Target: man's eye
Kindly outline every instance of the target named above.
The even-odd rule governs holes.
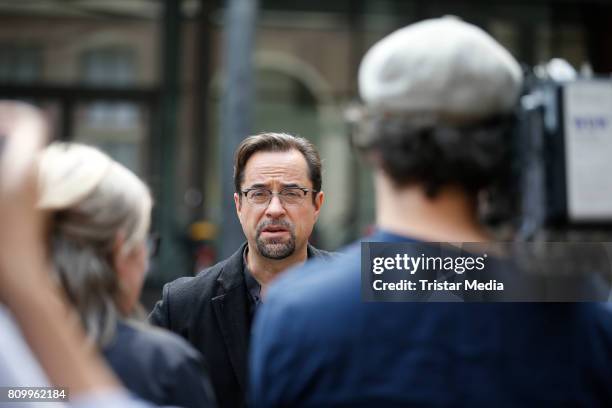
[[[302,195],[300,195],[301,191],[297,190],[284,190],[281,194],[286,197],[289,198],[298,198]]]
[[[268,194],[267,191],[263,190],[256,190],[251,192],[251,197],[254,198],[262,198],[267,197]]]

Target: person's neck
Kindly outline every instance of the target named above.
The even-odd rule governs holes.
[[[249,269],[252,275],[258,282],[262,286],[262,290],[283,271],[291,267],[304,262],[307,260],[307,246],[306,244],[302,250],[296,250],[293,254],[286,258],[278,260],[264,257],[255,250],[253,250],[250,246],[247,255],[247,260]]]
[[[441,188],[434,198],[427,197],[423,186],[413,186],[401,188],[396,188],[384,174],[377,174],[375,178],[377,207],[376,214],[376,220],[378,227],[386,231],[424,241],[439,242],[481,242],[490,240],[489,235],[478,220],[475,199],[458,187],[447,187]]]

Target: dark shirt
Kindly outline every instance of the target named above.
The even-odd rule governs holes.
[[[250,381],[249,396],[252,407],[308,406],[377,407],[381,406],[456,407],[523,407],[568,406],[611,407],[612,403],[612,314],[609,305],[596,303],[488,303],[364,302],[361,298],[361,248],[358,244],[348,248],[344,254],[329,262],[315,261],[288,273],[271,285],[264,304],[255,317],[249,367]],[[380,242],[407,242],[410,238],[379,232],[366,240]]]
[[[103,353],[109,365],[127,389],[140,398],[160,406],[195,407],[215,407],[213,392],[200,354],[182,338],[170,332],[138,323],[119,322],[113,341],[103,349]]]
[[[253,276],[248,266],[247,256],[248,252],[248,244],[243,251],[243,272],[248,294],[249,296],[251,317],[253,317],[256,311],[262,302],[261,297],[261,286],[257,280]]]

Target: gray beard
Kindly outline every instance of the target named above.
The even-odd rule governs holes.
[[[296,243],[296,239],[294,231],[291,225],[286,222],[267,222],[259,226],[256,237],[256,243],[258,251],[264,257],[271,259],[278,260],[287,258],[295,252]],[[261,238],[261,233],[268,225],[280,225],[288,229],[290,236],[289,241],[283,241],[274,239],[270,240],[265,240]]]

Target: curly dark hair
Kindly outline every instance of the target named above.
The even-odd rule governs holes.
[[[474,124],[457,126],[443,125],[416,126],[407,119],[387,118],[373,119],[368,126],[374,137],[370,137],[370,142],[360,147],[368,151],[374,151],[381,167],[397,187],[401,187],[413,184],[422,184],[429,197],[434,198],[442,187],[452,185],[461,187],[470,194],[474,194],[508,176],[510,169],[510,162],[512,127],[512,119],[507,117],[497,117]]]

